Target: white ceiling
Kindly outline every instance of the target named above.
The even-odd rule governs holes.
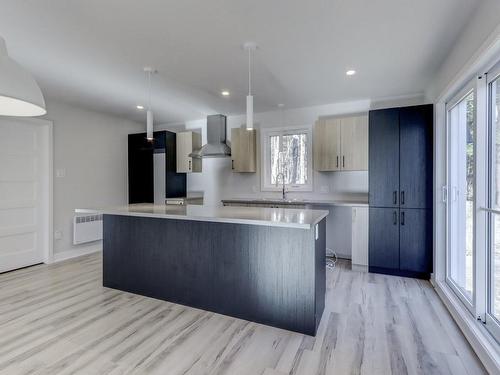
[[[0,33],[6,40],[10,55],[33,73],[46,95],[77,103],[83,106],[139,120],[146,115],[135,110],[135,105],[145,101],[146,82],[142,67],[149,64],[159,70],[153,81],[153,106],[157,123],[197,119],[212,113],[239,114],[244,112],[247,87],[247,57],[240,47],[244,41],[256,41],[261,48],[256,52],[253,87],[256,111],[266,111],[283,102],[289,108],[359,99],[393,97],[423,93],[469,18],[481,1],[475,0],[170,0],[0,0]],[[348,68],[355,68],[359,74],[349,78],[344,75]],[[221,89],[230,89],[231,95],[228,99],[220,96]]]

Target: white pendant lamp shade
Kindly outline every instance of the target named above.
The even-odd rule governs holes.
[[[154,69],[150,67],[146,67],[145,66],[144,71],[147,75],[148,81],[148,108],[146,114],[146,136],[147,140],[152,141],[153,141],[154,135],[153,137],[154,127],[154,117],[153,112],[151,108],[151,75],[156,73],[158,72]]]
[[[0,115],[7,116],[21,116],[25,117],[38,116],[46,114],[46,107],[42,92],[34,79],[29,72],[28,72],[8,56],[5,41],[0,36]]]
[[[251,85],[251,53],[257,49],[257,44],[253,42],[248,42],[243,45],[244,50],[248,51],[248,94],[246,98],[246,130],[252,130],[254,125],[253,116],[254,118],[253,100],[253,96],[251,90],[252,86]]]
[[[153,124],[154,118],[153,113],[150,109],[148,110],[147,111],[147,134],[146,136],[149,141],[153,140]]]
[[[253,128],[253,113],[254,115],[253,108],[253,96],[249,94],[246,98],[246,126],[248,130],[252,130]]]

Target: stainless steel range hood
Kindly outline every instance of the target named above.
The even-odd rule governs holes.
[[[203,145],[200,149],[195,150],[188,156],[196,158],[225,157],[231,155],[231,150],[226,143],[226,116],[219,114],[215,115],[211,115],[207,116],[207,144]]]

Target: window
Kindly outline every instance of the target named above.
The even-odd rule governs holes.
[[[306,128],[284,129],[266,129],[262,131],[263,142],[262,155],[263,164],[262,173],[262,190],[269,191],[281,190],[281,183],[285,183],[287,190],[292,191],[312,191],[312,181],[311,144],[312,140],[311,133],[311,127]]]

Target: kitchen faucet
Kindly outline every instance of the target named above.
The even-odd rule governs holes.
[[[285,177],[283,173],[281,172],[277,174],[276,179],[276,186],[278,186],[279,182],[279,178],[281,175],[282,181],[282,199],[285,200],[286,198],[285,181]]]

